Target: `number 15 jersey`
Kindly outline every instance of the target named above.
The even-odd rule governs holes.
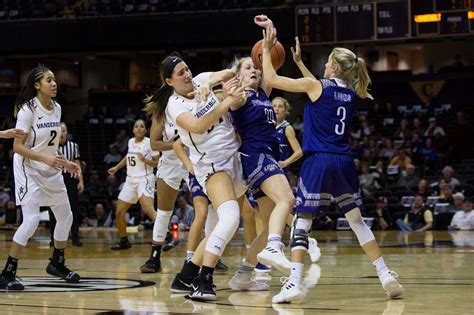
[[[348,137],[351,122],[357,101],[357,97],[354,90],[348,87],[345,82],[339,79],[321,79],[322,89],[319,99],[314,102],[307,100],[304,107],[304,131],[302,148],[304,153],[315,152],[351,155],[350,147]]]
[[[127,176],[134,177],[144,177],[153,174],[153,167],[150,166],[141,161],[138,157],[138,154],[142,154],[142,156],[147,160],[151,160],[154,156],[159,156],[159,152],[151,149],[150,139],[148,137],[144,137],[141,142],[136,142],[135,138],[131,138],[128,143],[127,164]]]

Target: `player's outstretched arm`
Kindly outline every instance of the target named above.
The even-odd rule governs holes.
[[[1,131],[0,132],[0,138],[8,139],[11,138],[19,138],[26,134],[25,133],[23,130],[16,128],[13,128]]]
[[[108,172],[110,175],[114,175],[117,171],[125,166],[127,162],[127,155],[122,158],[122,159],[118,164],[108,170]]]
[[[194,175],[194,169],[192,163],[189,158],[184,148],[184,144],[183,144],[181,139],[179,139],[173,143],[173,148],[177,156],[185,166],[187,168],[188,172]]]
[[[293,60],[299,69],[302,74],[305,78],[309,78],[316,79],[314,76],[305,65],[302,60],[301,57],[301,50],[299,40],[297,36],[295,38],[295,47],[291,47],[292,57],[293,55]]]

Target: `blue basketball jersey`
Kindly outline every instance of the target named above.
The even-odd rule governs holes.
[[[276,126],[278,141],[279,139],[280,155],[280,159],[281,161],[285,161],[290,156],[292,151],[287,139],[286,134],[286,128],[290,125],[288,121],[284,120],[281,124]]]
[[[357,100],[355,91],[347,87],[343,80],[337,79],[321,79],[323,89],[320,98],[314,102],[306,100],[304,110],[304,131],[302,148],[304,153],[313,152],[329,153],[338,154],[351,155],[350,146],[348,140],[348,135],[350,130],[350,126]]]
[[[240,150],[242,153],[253,152],[261,152],[260,149],[266,150],[269,148],[278,150],[279,143],[276,130],[276,125],[275,114],[271,102],[263,90],[259,88],[258,90],[258,94],[253,90],[249,90],[249,95],[245,104],[240,108],[231,112],[234,125],[241,139],[242,144]]]

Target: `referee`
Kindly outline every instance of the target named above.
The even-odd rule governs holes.
[[[71,209],[73,214],[73,221],[71,229],[71,237],[73,246],[81,246],[83,245],[79,237],[79,227],[81,223],[82,216],[79,212],[78,202],[79,204],[79,193],[82,193],[84,186],[82,172],[78,178],[74,178],[69,172],[63,171],[63,176]],[[60,141],[58,151],[68,160],[74,162],[80,166],[80,157],[79,148],[76,143],[67,140],[68,131],[67,126],[64,122],[61,122],[61,130]],[[56,225],[56,220],[51,210],[49,210],[50,222],[50,227],[52,242],[54,244],[53,238],[55,225]]]

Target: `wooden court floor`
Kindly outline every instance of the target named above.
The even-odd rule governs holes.
[[[45,269],[51,252],[47,230],[39,230],[29,244],[24,257],[20,262],[18,275],[26,285],[26,291],[20,293],[0,292],[0,314],[246,314],[272,314],[289,315],[312,314],[474,314],[474,232],[434,232],[403,234],[398,232],[376,233],[388,265],[400,275],[399,279],[406,291],[402,299],[388,300],[379,282],[374,269],[362,252],[352,232],[313,232],[313,237],[317,237],[323,255],[317,265],[307,259],[305,269],[305,281],[309,287],[304,303],[297,305],[272,305],[271,297],[279,292],[281,272],[273,271],[269,292],[231,292],[226,284],[241,262],[244,248],[240,233],[230,244],[222,259],[231,269],[225,273],[217,273],[215,277],[218,299],[216,303],[203,303],[186,300],[180,295],[173,295],[169,290],[172,279],[181,266],[185,251],[184,240],[177,248],[162,254],[163,272],[156,274],[140,274],[139,267],[148,257],[150,250],[150,231],[142,231],[131,235],[132,249],[124,251],[110,251],[109,246],[118,238],[114,229],[81,230],[84,247],[69,247],[66,253],[67,264],[84,278],[78,285],[68,285],[46,274]],[[12,238],[12,231],[0,230],[1,267],[7,257]]]

